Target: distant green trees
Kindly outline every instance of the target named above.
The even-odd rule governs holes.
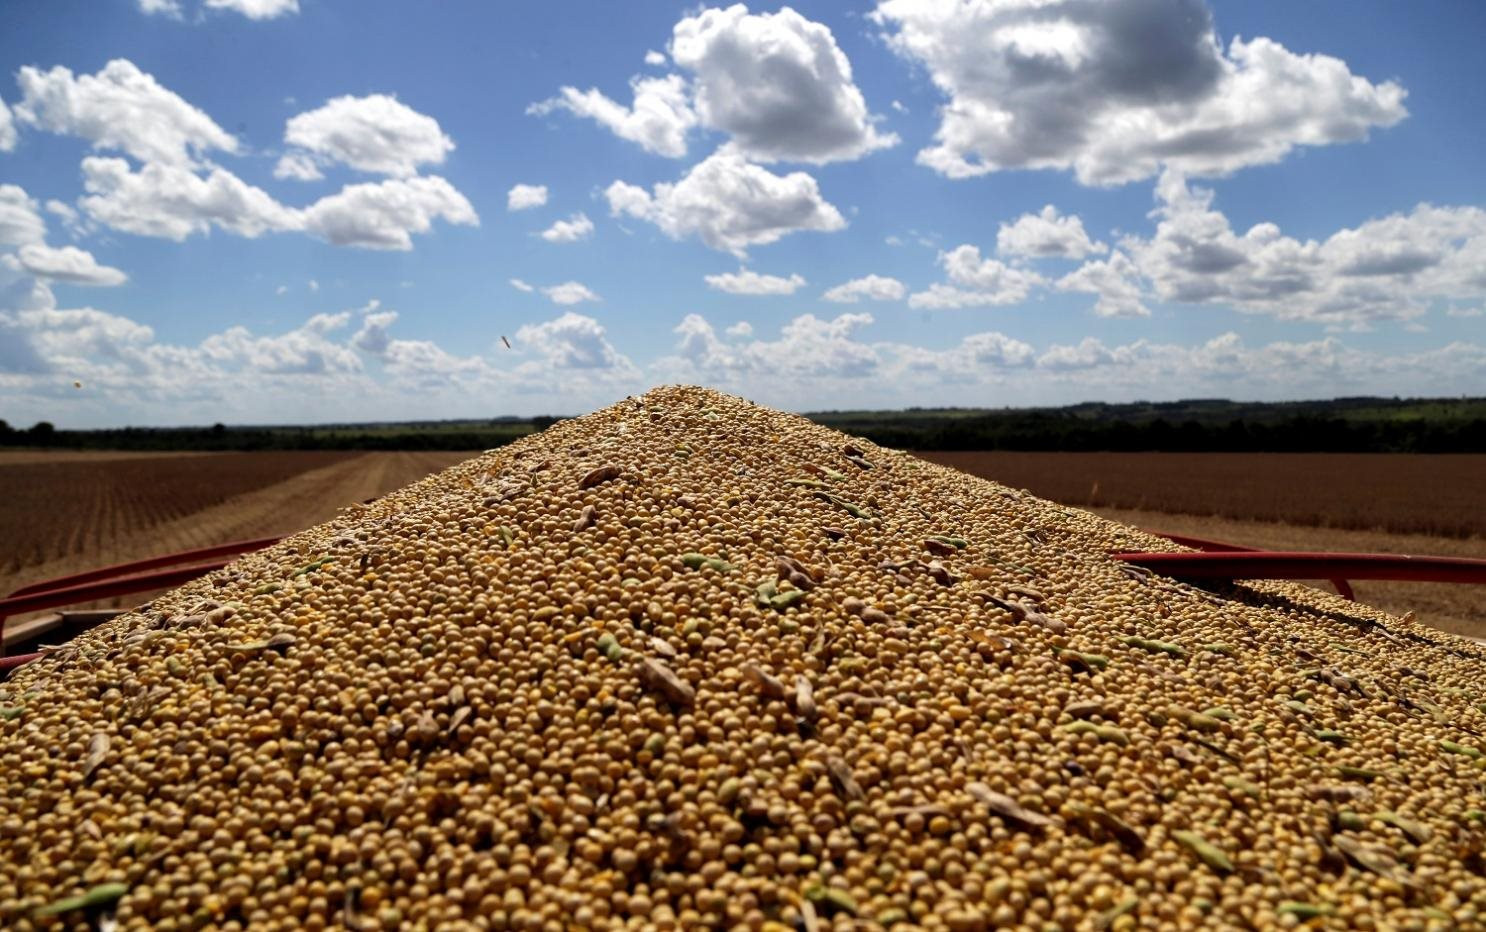
[[[1095,420],[1054,412],[995,412],[949,419],[895,417],[879,422],[857,417],[839,419],[827,414],[814,416],[820,423],[860,435],[886,446],[925,450],[1252,452],[1390,452],[1445,453],[1486,452],[1486,418],[1447,420],[1326,417],[1306,414],[1292,415],[1273,420],[1238,418],[1205,422],[1191,418],[1176,423],[1161,417],[1148,420]]]
[[[330,428],[320,427],[230,427],[219,422],[208,427],[168,428],[125,428],[94,430],[59,430],[49,422],[41,422],[26,430],[17,430],[0,420],[0,446],[41,446],[80,449],[163,451],[351,450],[482,450],[501,446],[537,429],[530,421],[511,419],[488,422],[459,422],[455,424],[357,425]]]
[[[1242,452],[1486,452],[1486,399],[1405,399],[1351,398],[1320,402],[1248,403],[1209,399],[1174,402],[1119,404],[1090,403],[1054,409],[912,409],[901,411],[824,412],[808,415],[817,422],[899,448],[953,450]],[[498,447],[560,421],[558,416],[542,416],[524,420],[514,418],[393,424],[256,427],[123,428],[91,431],[60,430],[44,420],[23,431],[0,419],[0,444],[124,450],[480,450]]]

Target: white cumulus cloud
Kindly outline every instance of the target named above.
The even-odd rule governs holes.
[[[303,211],[303,229],[336,245],[350,245],[373,249],[408,250],[412,248],[411,235],[430,232],[434,220],[441,219],[454,225],[477,226],[479,219],[469,201],[446,180],[437,175],[410,178],[391,178],[380,182],[348,185],[340,192],[317,201]]]
[[[594,224],[584,213],[579,212],[564,220],[559,220],[553,223],[550,227],[539,234],[544,241],[555,243],[570,243],[584,240],[591,236],[594,230]]]
[[[934,145],[919,152],[918,161],[952,178],[963,178],[1013,168],[1071,169],[1084,185],[1114,185],[1152,176],[1166,166],[1194,175],[1223,175],[1245,166],[1277,162],[1295,147],[1358,141],[1372,128],[1391,126],[1406,116],[1403,87],[1391,81],[1375,83],[1352,73],[1345,62],[1323,54],[1295,54],[1270,38],[1234,39],[1223,49],[1205,0],[1089,3],[1084,0],[881,0],[871,17],[887,30],[887,41],[900,55],[923,66],[945,98]]]
[[[857,303],[864,299],[876,301],[891,301],[902,300],[908,291],[902,282],[894,278],[870,274],[833,287],[822,295],[824,300],[839,303]]]
[[[555,304],[567,306],[581,303],[586,301],[595,302],[601,300],[599,295],[581,283],[574,281],[569,281],[556,285],[542,288],[542,293]]]
[[[551,370],[615,370],[624,371],[633,369],[633,364],[608,341],[603,326],[593,318],[569,311],[557,318],[540,324],[523,325],[516,333],[516,344],[537,353]]]
[[[741,269],[735,273],[724,273],[703,276],[706,283],[712,289],[738,295],[787,295],[792,294],[806,283],[805,279],[797,274],[792,274],[787,278],[759,273],[746,269]]]
[[[658,76],[636,76],[630,79],[631,102],[628,106],[595,88],[561,87],[557,96],[529,105],[527,113],[541,116],[560,109],[592,120],[654,154],[675,158],[687,155],[689,134],[698,127],[728,135],[727,144],[754,162],[784,160],[820,163],[855,159],[899,141],[895,134],[879,132],[852,74],[851,65],[828,26],[808,19],[787,6],[775,13],[751,14],[743,3],[723,9],[705,9],[677,21],[668,47],[671,62],[691,76],[674,73]],[[668,62],[665,54],[652,50],[645,55],[646,65],[663,68]]]
[[[313,156],[305,152],[289,152],[280,157],[274,169],[273,174],[275,178],[305,181],[313,181],[322,179],[323,175]]]
[[[669,376],[715,382],[756,385],[777,379],[799,382],[857,379],[875,374],[883,361],[879,350],[859,339],[858,333],[874,321],[870,314],[843,314],[828,320],[809,314],[798,316],[784,325],[778,339],[728,343],[718,337],[712,324],[698,314],[688,314],[673,331],[679,336],[675,356],[660,360],[658,367]],[[751,335],[751,327],[744,331],[728,330],[732,336]]]
[[[11,246],[43,242],[46,232],[46,224],[39,212],[37,203],[24,189],[16,185],[0,183],[0,246]]]
[[[259,374],[288,375],[322,375],[360,373],[362,362],[351,347],[331,338],[331,334],[344,328],[351,318],[349,312],[315,315],[297,329],[275,336],[256,336],[244,326],[235,326],[207,338],[199,345],[203,354],[214,363],[233,369],[244,369]]]
[[[1473,301],[1486,296],[1486,209],[1422,204],[1407,213],[1397,213],[1334,232],[1324,240],[1301,240],[1285,235],[1274,223],[1260,222],[1240,234],[1214,205],[1210,190],[1190,187],[1180,176],[1168,172],[1157,187],[1156,231],[1150,238],[1128,237],[1121,244],[1158,299],[1171,302],[1216,305],[1288,319],[1351,327],[1379,320],[1405,320],[1423,315],[1432,301]]]
[[[529,293],[535,290],[534,286],[519,278],[508,279],[510,285],[517,290],[525,293]]]
[[[2,98],[0,98],[0,152],[12,151],[16,145],[18,136],[10,109]]]
[[[265,20],[299,12],[298,0],[204,0],[204,6],[209,9],[230,10],[254,20]]]
[[[518,183],[510,188],[507,194],[507,211],[519,211],[542,206],[547,203],[549,191],[546,185],[531,185]]]
[[[652,192],[622,181],[613,182],[604,192],[613,215],[626,214],[652,223],[673,240],[694,235],[710,247],[742,257],[750,246],[772,243],[790,233],[802,231],[836,231],[847,225],[839,211],[821,197],[815,178],[801,171],[781,176],[746,161],[739,153],[724,148],[692,168],[678,183],[658,183]]]
[[[180,18],[182,14],[180,0],[138,0],[138,6],[141,12],[148,14],[156,14],[163,15],[173,18]]]
[[[1098,296],[1093,310],[1099,317],[1139,317],[1150,316],[1150,312],[1142,300],[1142,285],[1139,272],[1134,263],[1122,252],[1117,250],[1104,260],[1091,260],[1059,280],[1055,285],[1059,290],[1089,293]]]
[[[1104,243],[1092,241],[1084,228],[1081,218],[1076,215],[1062,216],[1053,205],[1046,205],[1038,214],[1023,214],[1010,224],[1001,223],[997,238],[997,251],[1002,254],[1038,258],[1054,257],[1080,259],[1090,254],[1107,252],[1108,248]]]
[[[693,72],[694,108],[705,126],[730,134],[732,144],[747,157],[760,161],[785,160],[819,163],[860,158],[872,150],[897,143],[896,135],[877,132],[862,94],[853,81],[851,65],[827,25],[809,20],[787,6],[775,13],[751,14],[742,3],[723,9],[706,9],[675,24],[670,50],[676,64]]]
[[[37,243],[29,243],[20,247],[16,254],[20,267],[30,274],[42,279],[80,285],[115,286],[127,282],[127,275],[119,269],[99,264],[91,253],[74,246],[53,247]]]
[[[235,12],[253,20],[268,20],[299,12],[298,0],[203,0],[202,8]],[[138,6],[141,12],[148,14],[156,14],[179,20],[183,18],[182,0],[138,0]]]
[[[364,172],[403,177],[415,175],[420,165],[440,165],[455,146],[434,118],[418,112],[389,95],[372,94],[364,97],[343,96],[331,99],[319,108],[296,115],[287,121],[284,137],[286,143],[318,158],[344,164]]]
[[[992,258],[983,258],[977,246],[966,244],[939,255],[939,262],[944,268],[952,284],[935,283],[926,290],[909,295],[908,302],[910,307],[918,309],[948,309],[1006,305],[1023,301],[1034,287],[1045,284],[1045,280],[1035,272],[1011,266]]]
[[[261,189],[248,184],[226,170],[214,167],[203,177],[186,168],[151,162],[134,172],[123,158],[87,157],[83,162],[85,195],[79,203],[92,219],[120,231],[181,241],[194,234],[205,234],[212,228],[251,238],[270,232],[307,232],[333,244],[385,250],[408,250],[412,247],[411,235],[428,233],[437,219],[458,225],[478,225],[478,217],[466,198],[442,177],[428,176],[349,185],[303,208],[285,206]]]
[[[213,226],[244,237],[256,237],[264,233],[300,229],[302,218],[258,187],[251,186],[224,169],[214,168],[203,178],[186,167],[162,162],[148,163],[135,172],[123,158],[87,157],[82,161],[85,195],[79,202],[84,212],[96,221],[125,232],[180,241],[195,233],[205,233]]]
[[[50,132],[78,136],[91,142],[94,148],[120,150],[140,160],[174,166],[192,165],[195,158],[210,150],[237,152],[238,141],[215,123],[209,116],[166,88],[127,59],[114,59],[96,74],[76,76],[68,69],[59,65],[45,72],[29,65],[21,67],[16,77],[23,96],[14,106],[15,116],[24,124]]]
[[[674,158],[685,156],[687,149],[686,134],[698,122],[689,100],[686,82],[675,74],[662,77],[637,77],[631,80],[632,104],[628,107],[611,99],[595,88],[584,91],[568,86],[562,88],[556,97],[530,105],[526,112],[535,115],[544,115],[560,109],[595,120],[619,137],[635,143],[651,153]]]

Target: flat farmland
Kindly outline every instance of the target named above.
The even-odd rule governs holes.
[[[465,452],[288,452],[140,455],[63,453],[49,458],[43,451],[0,456],[0,595],[33,581],[130,560],[236,540],[290,533],[330,519],[344,506],[394,490],[473,455]]]
[[[995,452],[919,454],[929,459],[1128,524],[1273,549],[1354,550],[1486,558],[1486,455],[1402,456],[1383,454],[1125,454]],[[473,452],[315,452],[138,454],[98,452],[0,451],[0,595],[31,582],[119,562],[231,541],[291,533],[329,519],[348,504],[384,494],[468,458]],[[1486,588],[1409,583],[1356,582],[1358,598],[1397,614],[1413,609],[1422,621],[1448,631],[1486,638]],[[133,604],[144,595],[115,599],[111,604]]]
[[[988,452],[925,452],[925,458],[1066,504],[1086,508],[1114,508],[1296,525],[1460,538],[1486,535],[1486,455],[1173,453],[1038,453],[996,451]]]

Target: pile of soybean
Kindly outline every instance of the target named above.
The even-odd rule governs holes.
[[[242,560],[72,641],[0,683],[0,926],[184,929],[615,928],[884,929],[1481,928],[1486,919],[1486,657],[1481,647],[1300,585],[1252,583],[1208,590],[1135,570],[1108,556],[1116,550],[1177,548],[1142,533],[710,390],[664,387],[495,450]]]

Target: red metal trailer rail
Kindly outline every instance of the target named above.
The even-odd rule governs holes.
[[[1486,560],[1381,554],[1264,551],[1201,538],[1152,532],[1177,544],[1194,548],[1197,552],[1121,552],[1112,557],[1169,576],[1186,579],[1329,579],[1344,598],[1354,598],[1347,579],[1377,579],[1486,584]],[[4,622],[9,616],[175,586],[227,565],[230,557],[267,547],[281,538],[261,538],[155,557],[40,582],[19,589],[0,601],[0,679],[13,669],[44,654],[37,651],[5,656]],[[62,633],[61,641],[112,616],[105,612],[64,612],[28,625],[24,642],[35,643],[41,634]]]
[[[1183,546],[1210,553],[1261,552],[1254,548],[1201,538],[1152,530],[1148,532]],[[1340,595],[1349,600],[1355,600],[1355,594],[1347,579],[1325,575],[1307,575],[1293,578],[1309,579],[1326,578]],[[1121,559],[1130,558],[1126,562],[1139,562],[1135,559],[1145,554],[1116,554]]]
[[[9,617],[33,612],[172,587],[189,581],[226,565],[231,557],[267,547],[282,538],[268,537],[229,543],[128,562],[43,581],[19,588],[0,601],[0,655],[6,654],[16,643],[33,644],[43,636],[58,636],[64,640],[111,617],[108,612],[64,612],[27,622],[22,632],[6,633],[5,622]],[[16,666],[42,655],[36,651],[0,657],[0,677]]]
[[[1116,558],[1165,575],[1189,579],[1316,579],[1327,578],[1418,581],[1486,584],[1486,560],[1459,558],[1383,554],[1262,551],[1225,551],[1221,552],[1173,553],[1156,552],[1115,554]]]
[[[5,610],[4,603],[18,596],[73,587],[101,580],[115,580],[158,568],[218,559],[227,556],[233,556],[267,547],[281,539],[277,536],[233,542],[113,565],[89,571],[46,580],[16,589],[0,605],[0,619],[7,614],[16,614],[30,609]],[[104,598],[141,590],[121,590],[97,598]]]

